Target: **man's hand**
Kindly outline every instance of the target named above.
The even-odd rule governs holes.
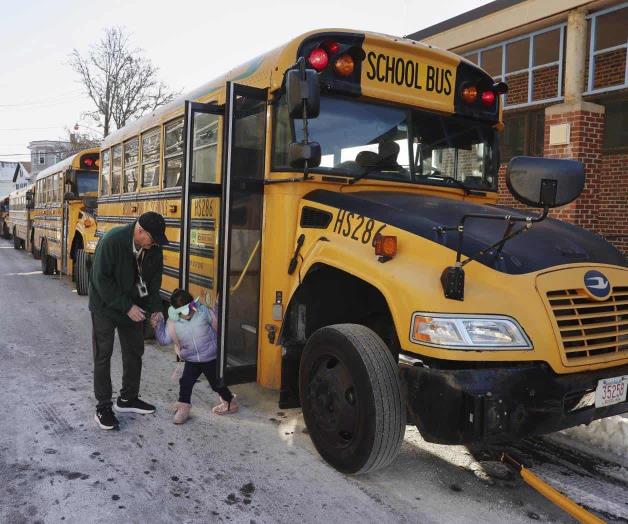
[[[153,328],[155,328],[159,323],[163,321],[164,318],[162,313],[160,312],[156,312],[151,314],[150,321]]]
[[[140,322],[145,320],[146,316],[145,311],[138,306],[137,305],[133,305],[127,313],[128,317],[135,322]]]

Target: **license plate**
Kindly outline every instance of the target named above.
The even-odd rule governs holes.
[[[596,390],[595,401],[595,407],[602,407],[617,404],[626,401],[628,388],[628,375],[609,378],[599,380]]]

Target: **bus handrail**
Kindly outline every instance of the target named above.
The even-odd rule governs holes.
[[[240,276],[238,280],[234,286],[230,288],[230,294],[233,294],[240,286],[242,282],[244,277],[248,271],[250,265],[259,248],[260,240],[258,240],[254,248],[251,253],[247,262],[244,267]]]

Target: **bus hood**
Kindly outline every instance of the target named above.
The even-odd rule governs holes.
[[[323,190],[316,190],[306,195],[304,199],[362,215],[412,233],[457,251],[457,231],[437,232],[438,226],[457,227],[465,214],[487,214],[510,215],[523,217],[538,214],[537,210],[530,209],[527,213],[515,209],[489,205],[483,205],[425,195],[377,191],[340,193]],[[547,217],[543,222],[533,224],[531,228],[506,242],[498,258],[489,253],[478,259],[479,262],[498,271],[510,274],[523,274],[561,265],[576,263],[597,263],[627,266],[626,258],[615,248],[600,236],[576,226]],[[466,256],[473,255],[502,239],[506,226],[506,221],[471,218],[465,221],[464,239],[461,252]],[[452,252],[452,265],[455,260]],[[515,227],[523,226],[519,222]]]

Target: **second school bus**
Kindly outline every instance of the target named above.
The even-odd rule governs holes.
[[[513,438],[552,431],[628,411],[625,392],[628,379],[628,272],[625,258],[599,236],[547,217],[548,210],[576,198],[584,182],[581,163],[520,158],[510,163],[508,186],[521,201],[544,209],[541,213],[496,207],[499,163],[497,141],[505,84],[495,83],[485,71],[453,54],[407,40],[365,32],[326,30],[304,34],[108,136],[102,145],[98,235],[151,209],[164,214],[170,245],[164,248],[163,298],[180,286],[197,295],[219,296],[219,376],[227,383],[254,381],[279,391],[280,407],[301,406],[313,442],[325,460],[341,471],[352,473],[372,470],[390,463],[400,447],[406,423],[416,424],[428,442],[457,443]]]
[[[9,217],[9,195],[4,196],[0,196],[0,234],[3,238],[7,239],[11,238],[11,234],[9,226],[7,222]]]
[[[88,272],[90,264],[90,258],[96,247],[96,202],[98,183],[99,150],[95,148],[81,151],[43,170],[37,177],[35,185],[36,194],[34,208],[32,212],[32,236],[33,254],[41,260],[42,272],[48,275],[58,273],[72,275],[76,283],[76,288],[79,295],[86,295],[88,290]]]
[[[5,219],[7,228],[13,240],[13,245],[15,249],[22,249],[32,251],[33,247],[32,240],[32,214],[34,195],[34,185],[32,184],[14,191],[9,194],[9,204],[8,215]]]

